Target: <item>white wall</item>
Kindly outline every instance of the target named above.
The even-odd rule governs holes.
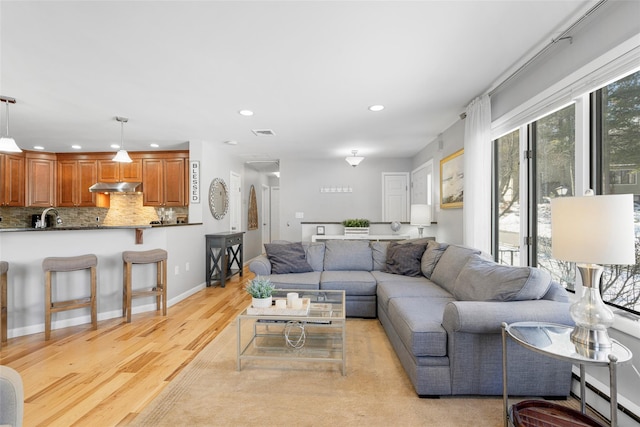
[[[341,221],[348,218],[366,218],[372,221],[382,221],[382,172],[411,172],[411,159],[385,159],[365,158],[359,166],[352,168],[342,158],[326,160],[296,159],[280,159],[280,239],[295,241],[301,240],[302,234],[301,222]],[[321,193],[319,188],[332,186],[351,187],[353,191],[349,193]],[[298,212],[303,214],[304,218],[295,218]]]
[[[440,209],[440,160],[454,153],[463,148],[464,140],[464,120],[458,120],[437,138],[431,142],[413,158],[412,165],[412,171],[431,159],[433,159],[434,171],[434,184],[435,220],[438,225],[433,225],[427,230],[429,235],[433,235],[439,241],[457,244],[463,244],[463,208],[453,209]]]

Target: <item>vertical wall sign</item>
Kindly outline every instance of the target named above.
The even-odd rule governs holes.
[[[200,172],[199,161],[190,161],[190,203],[196,204],[200,203],[200,187],[199,189]]]

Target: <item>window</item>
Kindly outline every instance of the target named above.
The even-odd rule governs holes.
[[[637,177],[640,170],[640,70],[582,98],[590,100],[560,109],[494,141],[494,252],[497,261],[507,264],[536,266],[549,272],[553,278],[569,290],[574,289],[576,279],[574,263],[557,260],[552,257],[551,243],[550,203],[553,198],[580,195],[590,186],[599,194],[634,194],[636,250],[636,264],[628,266],[606,266],[601,280],[601,291],[605,302],[640,315],[640,184]],[[590,109],[588,129],[592,132],[576,141],[576,116],[584,109]],[[531,245],[520,245],[520,251],[512,256],[508,251],[510,233],[517,233],[517,241],[527,240]],[[526,150],[528,160],[521,165],[519,150]],[[589,182],[576,185],[576,176],[589,177]],[[576,162],[576,154],[588,157],[590,161]],[[527,200],[526,206],[519,206],[519,200]],[[526,182],[519,182],[518,177],[526,178]],[[519,172],[523,167],[527,173]],[[523,191],[527,197],[519,196]]]
[[[593,181],[597,183],[597,193],[602,194],[634,194],[636,250],[636,264],[628,266],[606,266],[602,277],[601,288],[604,301],[619,307],[640,313],[640,264],[637,259],[640,248],[640,187],[637,180],[637,174],[640,169],[640,72],[636,72],[609,85],[595,92],[592,97],[593,109],[593,121],[595,125],[594,157],[596,166],[594,170],[595,174]]]

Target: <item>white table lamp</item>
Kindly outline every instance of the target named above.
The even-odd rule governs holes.
[[[590,349],[596,350],[610,348],[612,344],[606,329],[612,325],[614,319],[612,311],[602,301],[599,284],[603,269],[599,264],[618,265],[636,264],[633,198],[631,194],[576,197],[560,197],[551,200],[552,255],[555,259],[576,262],[583,282],[583,293],[580,299],[570,307],[570,314],[576,325],[571,335],[571,339],[574,343],[586,346]]]
[[[424,204],[411,204],[410,224],[418,226],[419,236],[421,239],[423,236],[423,230],[425,226],[430,226],[431,222],[431,210],[430,205]]]

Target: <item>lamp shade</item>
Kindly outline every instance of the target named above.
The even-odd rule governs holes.
[[[127,163],[131,163],[132,161],[126,150],[122,149],[116,153],[112,160],[116,162]]]
[[[635,264],[635,240],[633,198],[633,194],[621,194],[574,197],[562,197],[551,200],[552,256],[556,259],[588,264],[614,264],[618,265]]]
[[[430,226],[431,222],[431,210],[429,204],[411,204],[410,225],[426,226]]]
[[[4,137],[0,138],[0,152],[11,152],[9,153],[18,152],[22,152],[22,151],[16,143],[14,139],[10,137],[6,136],[8,137]]]

